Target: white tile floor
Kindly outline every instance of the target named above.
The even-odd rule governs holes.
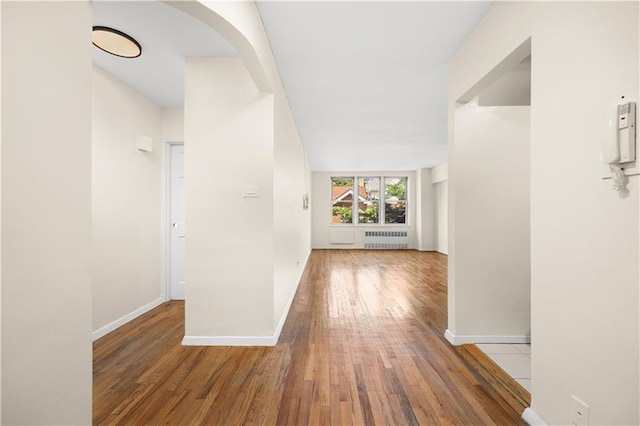
[[[477,344],[476,346],[484,352],[506,372],[531,393],[531,344]]]

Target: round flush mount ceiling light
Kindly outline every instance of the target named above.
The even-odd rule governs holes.
[[[104,51],[113,55],[125,58],[135,58],[140,56],[142,51],[140,44],[134,39],[128,35],[122,32],[112,28],[101,26],[94,26],[92,34],[92,42],[95,46]]]

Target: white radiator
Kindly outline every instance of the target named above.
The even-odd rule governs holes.
[[[408,249],[408,231],[365,231],[364,242],[364,248],[369,249]]]

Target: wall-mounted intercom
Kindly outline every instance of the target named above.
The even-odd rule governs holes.
[[[613,187],[616,191],[625,192],[626,185],[629,181],[628,177],[640,174],[640,157],[637,145],[637,105],[639,101],[640,87],[637,83],[612,94],[603,99],[604,115],[601,128],[603,129],[601,155],[603,179],[612,179]]]
[[[627,163],[635,161],[636,157],[636,106],[635,102],[627,102],[619,105],[614,109],[612,109],[609,121],[609,129],[608,136],[603,151],[603,162],[610,165]]]

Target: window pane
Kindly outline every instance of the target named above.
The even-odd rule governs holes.
[[[385,178],[385,223],[406,223],[406,207],[407,177],[395,177],[393,178]]]
[[[332,189],[332,223],[353,223],[353,191],[354,177],[331,177]]]
[[[359,196],[358,209],[359,213],[358,218],[358,223],[370,223],[375,224],[379,223],[379,211],[380,189],[380,178],[374,177],[370,178],[359,178],[358,181]]]
[[[395,203],[387,202],[385,204],[385,223],[397,223],[402,224],[406,223],[406,202],[399,202]]]

